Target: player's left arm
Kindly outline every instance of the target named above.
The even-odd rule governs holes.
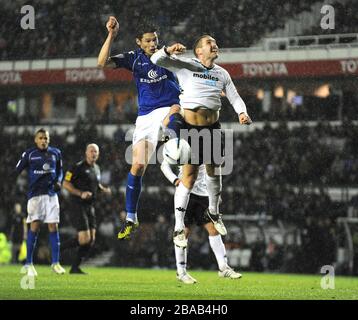
[[[240,124],[244,124],[249,125],[253,122],[252,121],[247,112],[247,110],[246,106],[244,102],[238,93],[236,88],[230,76],[226,70],[225,69],[226,79],[225,85],[224,87],[224,91],[229,101],[232,105],[235,111],[238,115]]]
[[[56,178],[54,182],[54,188],[55,192],[57,192],[61,190],[62,183],[63,177],[63,168],[62,155],[60,150],[59,149],[57,153],[56,170]]]

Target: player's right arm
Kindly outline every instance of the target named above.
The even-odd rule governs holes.
[[[84,200],[88,199],[92,197],[92,193],[88,191],[83,191],[75,187],[72,182],[75,174],[76,173],[72,172],[76,170],[68,170],[66,173],[65,178],[63,182],[63,187],[71,194],[75,196],[77,196]]]
[[[27,166],[28,168],[29,162],[29,154],[26,150],[22,155],[20,160],[18,162],[15,168],[17,174],[20,174]]]
[[[173,185],[178,186],[180,182],[180,180],[179,178],[173,171],[170,164],[167,161],[163,160],[163,161],[160,168],[161,168],[161,170],[165,176]]]
[[[151,57],[151,61],[155,64],[162,67],[169,69],[171,71],[175,72],[181,69],[187,69],[194,72],[201,72],[205,70],[200,64],[195,61],[191,59],[185,58],[180,58],[175,55],[184,53],[186,49],[185,46],[179,43],[176,43],[169,47],[164,47],[156,52]]]
[[[110,53],[113,42],[117,34],[119,29],[119,25],[118,22],[115,17],[111,16],[110,16],[106,24],[106,27],[108,31],[108,35],[102,47],[98,56],[98,66],[103,68],[106,67],[110,68],[114,68],[116,67],[116,63],[111,59],[110,58]]]

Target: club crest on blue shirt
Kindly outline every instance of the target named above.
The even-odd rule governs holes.
[[[51,169],[50,164],[46,163],[44,164],[43,165],[43,170],[45,171],[49,171]]]
[[[148,77],[152,79],[154,79],[158,77],[158,76],[157,72],[153,69],[151,69],[148,73]]]

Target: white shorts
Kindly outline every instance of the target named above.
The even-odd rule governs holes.
[[[36,220],[39,220],[45,223],[59,223],[59,216],[60,210],[58,196],[56,195],[52,196],[46,195],[39,195],[28,200],[27,207],[28,216],[27,219],[27,223],[30,223]]]
[[[157,145],[162,127],[162,123],[167,114],[169,113],[170,107],[163,107],[154,110],[148,114],[140,116],[138,116],[135,125],[135,129],[133,134],[133,138],[132,140],[133,146],[141,140],[146,140],[152,143],[155,149]]]

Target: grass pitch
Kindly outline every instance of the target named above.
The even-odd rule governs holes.
[[[332,300],[351,299],[358,300],[358,278],[336,276],[335,281],[335,289],[322,289],[320,284],[322,277],[317,275],[273,274],[244,272],[242,278],[238,280],[225,279],[219,278],[216,271],[202,271],[194,270],[189,273],[199,281],[194,285],[186,285],[176,280],[175,270],[164,270],[121,268],[83,268],[89,275],[55,275],[48,266],[36,266],[39,275],[36,280],[33,289],[22,289],[20,283],[23,276],[20,272],[20,266],[0,266],[0,300],[9,299],[46,299],[65,300],[70,299],[79,300],[93,299],[146,300],[222,300],[267,299]]]

